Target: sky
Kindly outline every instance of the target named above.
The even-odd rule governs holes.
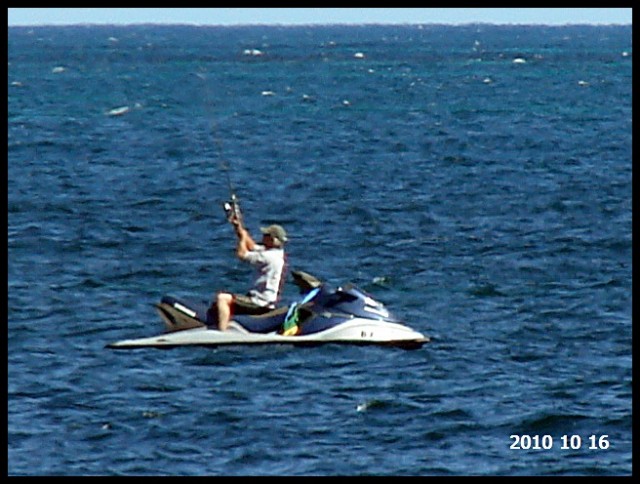
[[[576,24],[632,24],[632,8],[626,8],[340,8],[8,8],[8,26],[17,26],[91,24],[133,24],[146,23],[212,25],[268,24],[289,25],[316,24],[427,24],[431,23],[448,24],[482,23],[505,24],[538,24],[553,25]]]

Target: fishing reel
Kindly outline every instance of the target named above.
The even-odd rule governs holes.
[[[233,195],[232,193],[231,200],[223,204],[223,208],[228,221],[231,222],[235,219],[239,221],[242,221],[242,216],[237,198],[234,193]]]

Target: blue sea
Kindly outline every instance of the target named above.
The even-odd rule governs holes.
[[[632,26],[254,26],[89,26],[8,29],[8,474],[33,476],[360,475],[630,475],[632,470]],[[229,181],[238,195],[248,228],[255,236],[263,224],[280,223],[290,232],[289,265],[337,285],[353,281],[432,341],[416,351],[374,346],[281,346],[112,350],[104,346],[115,341],[161,334],[164,327],[153,306],[165,293],[208,302],[218,290],[245,292],[253,280],[253,270],[234,257],[235,237],[220,206],[229,196]],[[285,303],[299,296],[290,278],[284,288]]]

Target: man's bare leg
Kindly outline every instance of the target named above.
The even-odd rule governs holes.
[[[228,293],[221,292],[217,294],[218,323],[218,327],[220,331],[224,331],[228,328],[231,312],[231,306],[233,303],[233,296]]]

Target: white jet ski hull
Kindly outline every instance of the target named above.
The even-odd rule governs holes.
[[[401,324],[358,318],[354,318],[319,333],[305,335],[285,336],[274,332],[265,334],[248,332],[239,325],[232,321],[227,331],[220,331],[203,326],[150,337],[124,340],[109,344],[107,347],[112,349],[157,348],[170,348],[182,346],[209,346],[232,345],[277,344],[308,345],[314,345],[330,343],[355,344],[366,344],[394,346],[410,349],[417,348],[430,341],[428,337]]]

